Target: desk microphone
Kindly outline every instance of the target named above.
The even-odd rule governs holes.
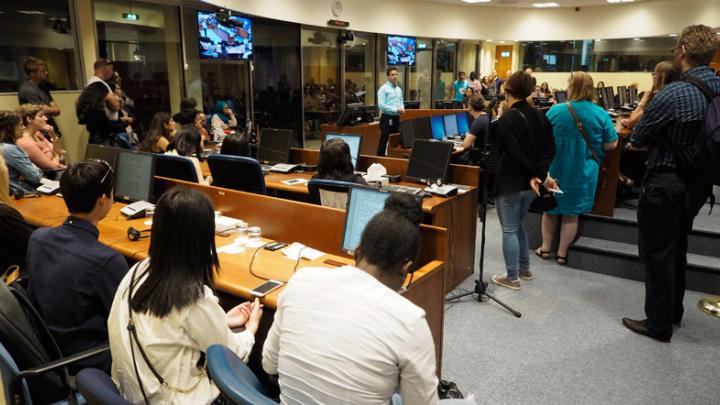
[[[133,227],[129,227],[127,231],[127,236],[129,240],[133,241],[137,241],[143,238],[147,238],[151,236],[150,235],[146,235],[142,236],[141,234],[147,232],[151,232],[151,229],[141,230],[139,230]]]

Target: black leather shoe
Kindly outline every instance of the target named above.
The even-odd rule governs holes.
[[[649,337],[653,339],[661,342],[668,343],[671,341],[671,336],[661,336],[653,334],[647,327],[647,320],[634,320],[627,318],[623,318],[622,322],[624,326],[635,333]]]

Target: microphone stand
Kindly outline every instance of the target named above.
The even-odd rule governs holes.
[[[480,194],[478,215],[482,223],[481,230],[481,236],[478,279],[475,282],[475,290],[462,293],[446,298],[445,302],[451,302],[467,296],[475,295],[476,301],[481,302],[491,299],[520,319],[521,313],[517,311],[487,291],[488,283],[483,280],[484,259],[486,236],[486,221],[488,194],[488,180],[487,175],[489,172],[488,158],[490,154],[488,150],[488,139],[490,134],[488,133],[484,142],[482,151],[479,156],[480,166],[480,186],[481,194]],[[489,120],[492,120],[492,112],[490,108]]]

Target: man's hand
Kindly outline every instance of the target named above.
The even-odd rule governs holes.
[[[540,195],[539,186],[542,182],[542,180],[536,177],[535,177],[530,180],[530,186],[532,191],[538,196]]]
[[[399,108],[397,111],[399,112],[397,113],[401,115],[405,113],[405,109],[404,108]]]

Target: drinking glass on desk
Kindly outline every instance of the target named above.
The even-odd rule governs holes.
[[[248,225],[246,222],[242,221],[236,226],[236,236],[234,242],[240,245],[244,245],[248,240]]]
[[[152,225],[152,221],[154,214],[155,207],[150,207],[148,208],[146,208],[145,213],[146,220],[145,220],[144,224],[147,225]]]
[[[256,226],[255,227],[251,227],[247,229],[247,233],[248,241],[251,242],[256,242],[260,240],[262,235],[261,228]]]

